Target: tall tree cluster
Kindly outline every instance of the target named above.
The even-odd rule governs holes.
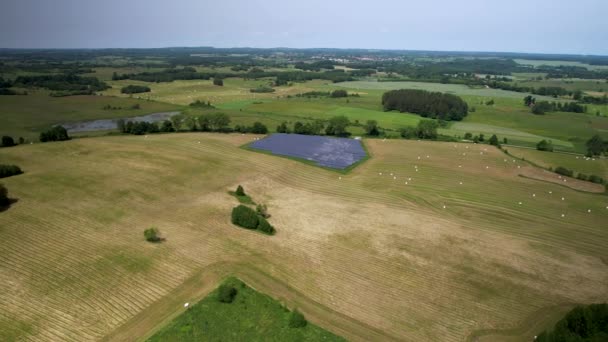
[[[382,99],[382,104],[385,111],[395,110],[417,114],[424,117],[434,118],[444,120],[448,120],[461,121],[468,113],[468,107],[467,103],[457,96],[438,92],[429,92],[424,90],[402,89],[389,91],[383,94]]]

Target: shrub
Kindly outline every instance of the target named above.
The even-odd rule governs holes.
[[[274,227],[263,217],[259,217],[258,220],[259,221],[258,224],[257,229],[260,231],[269,235],[274,235],[275,231]]]
[[[232,303],[237,294],[237,292],[236,288],[231,285],[225,284],[221,284],[218,290],[218,300],[223,303]]]
[[[304,327],[308,324],[304,316],[296,309],[294,311],[290,313],[289,318],[289,327],[292,328],[299,328]]]
[[[553,152],[553,148],[551,140],[542,140],[536,145],[537,150],[542,151],[546,151]]]
[[[9,205],[10,205],[10,201],[8,197],[8,191],[4,185],[2,184],[0,184],[0,207],[5,207]]]
[[[467,132],[466,134],[465,132],[464,139],[469,140],[470,140],[474,137],[473,136],[470,132]]]
[[[215,77],[213,81],[213,84],[217,86],[221,86],[225,85],[223,83],[223,79],[216,77]]]
[[[260,122],[256,122],[258,121],[254,122],[252,127],[251,128],[251,132],[255,134],[266,134],[268,131],[267,127],[263,124]]]
[[[561,166],[559,166],[553,171],[556,173],[570,177],[574,176],[573,175],[573,171]]]
[[[132,94],[139,93],[150,92],[151,90],[148,86],[136,85],[128,85],[126,86],[121,88],[121,93],[126,94]]]
[[[156,242],[160,241],[159,232],[155,227],[153,227],[146,229],[144,232],[145,239],[150,242]]]
[[[70,139],[68,135],[67,130],[62,126],[55,126],[49,130],[41,132],[40,135],[40,142],[57,141],[61,141],[68,140]]]
[[[279,133],[290,133],[289,128],[288,130],[287,124],[286,122],[282,122],[279,126],[278,124],[276,131]]]
[[[2,136],[2,147],[8,147],[15,146],[15,143],[12,137],[8,136]]]
[[[595,175],[591,175],[588,177],[588,181],[595,183],[602,184],[604,183],[604,179],[602,177]]]
[[[264,218],[269,218],[270,216],[267,211],[267,206],[264,204],[258,204],[256,207],[256,211],[258,215],[262,216]]]
[[[588,181],[588,176],[582,173],[578,173],[577,175],[577,179],[586,181],[587,179]]]
[[[15,175],[22,174],[23,172],[18,166],[14,165],[0,165],[0,178],[2,178],[9,177]]]
[[[244,188],[240,185],[238,185],[235,193],[238,196],[244,196],[246,195],[244,191]]]
[[[255,88],[251,88],[250,91],[250,92],[255,93],[268,93],[275,92],[275,89],[268,85],[260,85]]]
[[[497,136],[494,134],[489,140],[490,145],[498,146],[499,144],[499,142]]]
[[[243,228],[254,229],[258,228],[259,220],[258,216],[254,210],[244,205],[238,205],[237,207],[233,208],[231,216],[231,220],[233,224],[243,227]]]
[[[348,95],[347,91],[345,90],[335,90],[331,92],[330,97],[335,98],[347,97]]]

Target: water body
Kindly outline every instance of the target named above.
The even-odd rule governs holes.
[[[117,129],[117,122],[120,118],[114,119],[103,119],[71,123],[60,124],[66,128],[69,133],[94,131],[109,130]],[[171,117],[180,113],[181,112],[159,112],[140,116],[124,118],[122,119],[126,121],[141,122],[156,122],[163,121]]]

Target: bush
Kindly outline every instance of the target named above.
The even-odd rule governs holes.
[[[538,335],[536,341],[539,342],[577,341],[606,341],[608,338],[608,304],[605,303],[601,304],[593,304],[586,306],[578,306],[573,309],[562,319],[556,323],[553,331],[544,331]]]
[[[156,228],[153,227],[146,229],[144,232],[145,239],[150,242],[156,242],[160,241],[159,232]]]
[[[22,174],[23,172],[18,166],[14,165],[0,165],[0,178],[2,178],[9,177],[15,175]]]
[[[219,286],[218,293],[218,300],[223,303],[232,303],[237,294],[237,292],[236,288],[231,285],[223,284]]]
[[[250,131],[255,134],[266,134],[268,131],[267,127],[265,125],[260,122],[257,122],[257,121],[253,123],[253,126],[252,126]]]
[[[588,180],[588,176],[582,173],[578,173],[576,178],[580,180],[588,181],[586,180]]]
[[[550,140],[542,140],[536,145],[537,150],[542,151],[546,151],[553,152],[553,148],[552,143]]]
[[[591,175],[588,177],[588,181],[595,183],[602,184],[604,183],[604,179],[602,177],[595,175]]]
[[[568,169],[564,167],[559,166],[553,171],[558,174],[570,177],[574,176],[573,175],[573,171]]]
[[[244,196],[246,195],[244,191],[244,188],[240,185],[238,185],[235,193],[238,196]]]
[[[254,229],[258,228],[259,220],[258,216],[254,210],[244,205],[238,205],[237,207],[233,208],[231,218],[232,223],[241,227],[250,229]]]
[[[290,328],[299,328],[304,327],[308,324],[304,316],[296,309],[290,314],[289,319],[289,323],[288,323]]]
[[[258,224],[257,229],[260,231],[269,235],[274,235],[275,231],[274,227],[263,217],[259,217],[258,220],[259,221]]]
[[[64,127],[60,126],[55,126],[49,130],[41,132],[40,135],[40,141],[42,142],[55,141],[61,141],[68,140],[70,139],[68,135],[67,131]]]
[[[10,147],[15,146],[15,143],[12,137],[8,136],[2,136],[2,147]]]
[[[139,93],[150,92],[151,90],[148,86],[134,85],[128,85],[126,86],[121,88],[121,93],[126,94],[132,94]]]
[[[497,136],[494,134],[489,140],[490,145],[499,146],[499,142]]]
[[[331,92],[330,97],[334,98],[338,98],[347,97],[348,95],[347,91],[345,90],[335,90]]]
[[[213,85],[219,86],[223,86],[224,85],[223,83],[223,79],[216,77],[215,77],[213,81]]]
[[[268,85],[261,85],[253,89],[252,87],[250,90],[250,92],[255,93],[268,93],[275,92],[275,89]]]
[[[8,191],[4,185],[2,184],[0,184],[0,207],[5,207],[9,205],[10,205],[10,201],[8,197]]]

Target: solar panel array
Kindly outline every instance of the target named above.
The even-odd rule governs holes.
[[[357,162],[367,155],[360,141],[354,139],[292,134],[277,133],[251,143],[250,147],[257,149],[268,151],[274,154],[300,158],[312,161],[321,166],[339,169],[344,169]]]

